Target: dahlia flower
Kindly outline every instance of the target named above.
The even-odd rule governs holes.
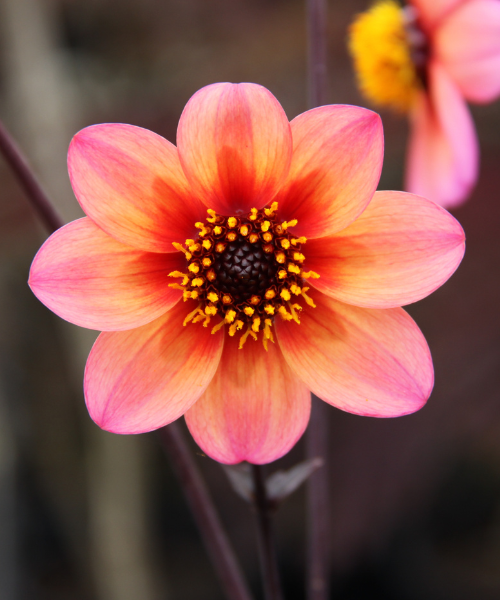
[[[123,434],[146,432],[163,426],[184,415],[194,439],[209,456],[223,463],[272,461],[287,452],[302,435],[310,415],[310,391],[340,409],[361,415],[392,417],[417,411],[426,401],[433,387],[433,370],[429,349],[420,330],[400,305],[416,301],[439,287],[458,266],[464,251],[464,233],[455,219],[435,203],[404,192],[375,192],[383,160],[383,134],[379,115],[354,106],[323,106],[300,115],[290,123],[276,98],[260,85],[219,83],[201,89],[190,99],[180,119],[176,146],[150,131],[124,124],[95,125],[79,131],[70,145],[68,162],[73,191],[88,216],[64,226],[48,239],[33,260],[29,283],[38,298],[61,317],[80,326],[103,330],[89,355],[84,380],[86,403],[92,419],[105,430]]]
[[[350,29],[349,46],[352,55],[360,89],[369,100],[380,106],[386,106],[408,113],[411,129],[407,157],[405,186],[407,190],[431,199],[445,207],[454,207],[466,200],[478,177],[478,145],[474,125],[466,102],[488,103],[500,95],[500,0],[411,0],[404,9],[395,0],[379,0],[370,10],[357,16]]]

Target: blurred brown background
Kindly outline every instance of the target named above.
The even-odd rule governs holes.
[[[0,599],[6,600],[219,600],[223,596],[172,473],[161,452],[156,434],[124,438],[100,431],[87,416],[82,393],[83,365],[95,335],[59,320],[34,298],[26,284],[30,262],[45,235],[6,165],[0,160]],[[500,103],[473,109],[482,150],[481,179],[469,202],[454,213],[466,229],[469,249],[454,278],[429,298],[409,308],[429,340],[435,363],[436,388],[426,408],[412,416],[391,420],[361,418],[330,409],[330,449],[332,598],[343,600],[486,600],[500,598],[500,110]],[[109,121],[131,123],[152,129],[174,142],[177,120],[186,101],[201,86],[218,81],[252,81],[265,85],[277,96],[291,119],[306,108],[306,62],[305,9],[303,0],[0,0],[0,115],[24,149],[66,220],[81,215],[68,183],[64,154],[73,133],[89,124]],[[206,457],[197,457],[255,592],[260,597],[251,512],[231,490],[220,466]],[[304,490],[287,499],[276,519],[280,563],[288,600],[304,598]],[[329,102],[365,105],[355,89],[345,46],[346,28],[353,15],[367,4],[359,0],[329,4]],[[406,129],[405,120],[383,113],[387,151],[380,189],[401,189]],[[290,465],[304,456],[301,443],[278,466]]]

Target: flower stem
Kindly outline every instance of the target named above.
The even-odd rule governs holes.
[[[0,151],[17,177],[29,200],[31,202],[48,231],[52,233],[64,225],[64,223],[38,181],[30,167],[27,160],[1,121],[0,122]]]
[[[172,467],[178,478],[213,564],[228,598],[232,600],[253,600],[245,582],[233,550],[227,537],[205,485],[188,448],[179,424],[174,422],[159,431],[163,446],[170,459]]]
[[[327,441],[328,437],[327,424],[327,416],[328,404],[313,398],[311,417],[306,440],[306,445],[308,458],[322,457],[324,461],[323,466],[313,473],[309,479],[307,489],[308,515],[308,537],[307,560],[308,564],[307,577],[307,600],[327,600],[329,596],[329,551],[329,499],[327,473]]]
[[[217,572],[228,597],[232,600],[252,600],[236,559],[199,472],[191,456],[178,424],[174,423],[161,430],[161,437],[165,448],[171,458],[173,468],[176,472]],[[0,120],[0,150],[14,172],[47,230],[52,233],[65,224],[46,195],[23,154]]]
[[[267,600],[283,600],[283,595],[280,582],[273,537],[271,507],[267,494],[261,466],[257,465],[252,465],[252,473],[253,477],[255,498],[254,503],[257,515],[257,523],[258,543],[265,598]]]
[[[307,22],[308,44],[308,82],[309,92],[308,96],[309,108],[313,108],[322,105],[326,103],[327,83],[326,84],[327,75],[326,58],[327,54],[326,33],[326,21],[327,0],[307,0]]]
[[[327,455],[327,404],[313,401],[311,419],[307,433],[306,447],[309,460],[320,456],[325,461],[323,466],[310,476],[307,489],[308,505],[308,539],[307,600],[327,600],[329,596],[329,554],[328,550],[329,532],[328,509],[329,505]],[[327,45],[326,26],[327,0],[307,0],[308,60],[308,89],[309,109],[326,104],[327,88]]]

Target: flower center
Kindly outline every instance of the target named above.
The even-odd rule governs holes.
[[[426,37],[418,25],[416,10],[411,7],[401,8],[399,4],[393,0],[381,0],[373,5],[369,10],[358,15],[349,29],[349,49],[353,58],[358,84],[363,94],[376,105],[388,106],[402,112],[407,112],[414,101],[417,92],[425,86],[428,46]]]
[[[299,314],[305,306],[301,303],[314,307],[314,303],[307,293],[306,279],[320,277],[316,272],[303,270],[304,256],[302,248],[306,241],[306,237],[295,237],[287,229],[296,225],[298,221],[280,222],[277,218],[277,202],[262,210],[253,209],[243,217],[222,217],[209,208],[206,223],[196,223],[199,233],[197,240],[187,239],[184,246],[174,242],[174,247],[185,254],[187,265],[186,272],[174,271],[169,276],[183,279],[181,283],[173,283],[169,285],[183,290],[183,301],[194,300],[198,305],[185,319],[184,324],[200,322],[207,327],[212,318],[222,318],[212,329],[213,334],[226,324],[229,328],[229,335],[234,336],[237,331],[241,331],[240,349],[250,335],[256,341],[260,331],[265,349],[269,340],[274,341],[271,328],[277,315],[284,319],[300,323]]]

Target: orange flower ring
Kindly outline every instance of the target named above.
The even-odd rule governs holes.
[[[319,278],[318,274],[312,271],[304,272],[302,267],[305,257],[301,251],[306,237],[295,238],[287,229],[297,224],[297,220],[281,222],[276,218],[278,205],[275,201],[271,206],[260,211],[254,208],[244,217],[226,217],[218,215],[211,208],[205,223],[197,222],[196,227],[200,230],[197,240],[187,239],[184,246],[175,242],[174,246],[185,254],[187,262],[187,272],[173,271],[169,276],[183,279],[181,283],[171,283],[171,287],[182,289],[184,301],[193,300],[199,305],[184,319],[184,324],[202,322],[205,328],[216,315],[224,319],[212,328],[212,334],[225,325],[229,324],[229,335],[234,336],[237,331],[243,331],[239,346],[240,350],[249,336],[257,341],[260,330],[265,350],[269,339],[274,342],[271,328],[275,316],[300,323],[299,314],[303,307],[296,301],[302,297],[309,306],[314,307],[314,303],[307,293],[309,288],[303,284],[308,277]]]

